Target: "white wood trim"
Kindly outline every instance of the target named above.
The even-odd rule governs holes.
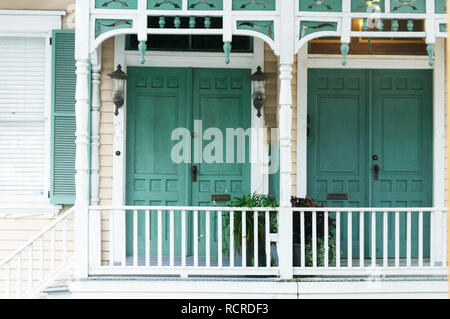
[[[119,113],[117,116],[113,116],[114,120],[113,145],[113,191],[112,189],[113,196],[112,201],[114,205],[125,205],[126,177],[126,140],[125,136],[126,132],[126,117],[127,101],[126,94],[127,90],[125,88],[125,96],[124,105],[119,109]],[[125,35],[115,36],[114,43],[114,70],[119,63],[123,68],[125,73],[127,69],[127,65],[125,53]],[[114,233],[120,238],[125,238],[125,226],[126,220],[124,214],[112,214],[114,229]],[[114,262],[121,262],[121,255],[124,250],[125,252],[125,241],[115,241],[113,257],[114,255]],[[120,156],[115,155],[118,150],[120,152]]]
[[[446,187],[445,180],[445,149],[446,141],[445,118],[445,96],[446,92],[445,81],[445,40],[441,38],[436,39],[435,50],[435,62],[433,76],[433,99],[434,103],[433,112],[433,206],[438,207],[445,207],[445,191]],[[442,234],[440,225],[442,220],[442,212],[433,216],[432,225],[434,240],[432,240],[436,254],[435,259],[436,263],[442,261],[443,244],[441,238]]]
[[[66,15],[66,11],[62,11],[32,10],[0,10],[0,15],[23,15],[30,16],[28,15],[37,16],[64,16]]]
[[[251,68],[253,73],[259,66],[264,67],[264,41],[254,38],[254,53],[245,54],[237,53],[232,53],[230,56],[231,62],[227,65],[225,61],[223,53],[185,52],[147,51],[144,65],[140,64],[140,55],[138,51],[125,51],[122,47],[124,48],[124,35],[119,45],[118,36],[115,41],[115,65],[119,64],[120,60],[125,71],[127,66],[160,67],[182,67],[205,68],[243,68],[247,69]],[[123,155],[119,157],[114,155],[113,168],[113,202],[118,205],[124,204],[125,196],[125,162],[126,158],[125,149],[125,139],[117,146],[123,148],[121,149],[114,146],[114,152],[119,149]],[[268,175],[261,176],[262,163],[257,164],[252,164],[251,173],[251,191],[256,192],[267,193],[268,187]],[[126,101],[125,104],[119,112],[119,116],[115,117],[115,122],[114,141],[116,141],[116,134],[120,134],[120,132],[126,132],[125,119],[120,120],[122,112],[126,117]],[[251,103],[252,117],[252,128],[262,129],[264,125],[264,117],[257,118],[255,109]]]
[[[434,69],[434,89],[433,87],[434,108],[433,141],[434,145],[433,168],[433,207],[443,207],[445,203],[444,201],[445,183],[445,118],[443,115],[445,111],[445,80],[444,51],[444,46],[441,39],[436,44],[436,61],[434,67],[428,66],[428,56],[400,56],[378,55],[349,55],[347,58],[347,64],[344,68],[342,65],[342,57],[339,55],[311,54],[307,55],[306,59],[299,53],[298,57],[299,61],[304,61],[307,67],[299,67],[298,74],[298,105],[299,115],[297,119],[298,130],[297,131],[298,144],[297,159],[297,196],[304,196],[306,193],[307,185],[306,174],[307,170],[306,163],[302,162],[307,158],[306,123],[306,118],[307,106],[307,82],[308,68],[363,69]]]
[[[378,273],[366,279],[349,279],[345,280],[335,279],[312,279],[299,281],[259,280],[242,280],[210,279],[206,280],[192,279],[181,279],[177,278],[172,280],[154,278],[146,280],[131,277],[128,281],[116,276],[106,280],[97,280],[100,278],[94,278],[90,280],[78,280],[70,281],[68,290],[49,289],[45,291],[50,299],[67,298],[122,298],[126,296],[132,298],[177,299],[202,299],[221,298],[225,299],[236,298],[249,299],[247,298],[260,299],[280,298],[289,299],[338,299],[345,298],[368,299],[383,298],[414,299],[433,298],[448,299],[448,284],[446,278],[443,276],[434,280],[426,280],[422,278],[392,278],[384,281]]]
[[[307,194],[307,98],[308,68],[307,63],[308,59],[307,54],[307,46],[303,46],[298,53],[298,68],[297,72],[298,76],[298,82],[297,95],[298,99],[297,116],[297,189],[296,197],[304,198]]]

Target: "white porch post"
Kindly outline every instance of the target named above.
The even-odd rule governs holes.
[[[88,99],[88,76],[89,56],[88,52],[89,34],[89,1],[77,0],[76,5],[75,51],[77,81],[76,82],[76,103],[75,107],[76,119],[76,172],[75,181],[76,185],[75,234],[75,277],[87,277],[88,273],[88,215],[89,193],[89,176],[88,171],[89,167],[88,148],[88,114],[89,110]]]
[[[294,17],[292,13],[295,10],[294,1],[281,1],[281,16],[280,61],[280,102],[279,118],[280,140],[280,199],[279,224],[279,257],[280,277],[283,279],[292,279],[293,275],[293,224],[291,206],[290,202],[292,182],[291,173],[292,169],[291,152],[292,100],[291,80],[292,78],[292,66],[294,59],[294,45],[295,35],[294,31],[295,25]]]
[[[100,97],[101,71],[101,46],[91,56],[92,69],[91,94],[91,175],[90,179],[91,183],[90,188],[90,204],[95,206],[99,204],[99,135],[100,113],[101,101]],[[100,211],[92,211],[89,215],[89,264],[96,266],[100,266],[101,260],[101,215]]]

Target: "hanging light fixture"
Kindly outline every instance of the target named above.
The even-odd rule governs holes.
[[[122,69],[121,65],[118,65],[116,70],[108,75],[113,81],[114,86],[113,87],[113,102],[115,106],[115,110],[114,114],[117,116],[119,114],[118,109],[123,106],[124,102],[125,92],[125,83],[128,77],[126,73],[122,71]]]
[[[253,104],[255,108],[258,112],[257,114],[258,118],[262,116],[261,111],[264,105],[265,91],[265,81],[267,80],[267,76],[263,73],[261,68],[259,65],[256,72],[249,77],[252,82],[253,92],[252,99],[253,97]]]

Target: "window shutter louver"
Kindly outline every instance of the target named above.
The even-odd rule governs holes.
[[[76,72],[75,59],[75,35],[73,30],[54,30],[52,39],[53,52],[52,91],[51,142],[51,177],[50,200],[52,204],[73,204],[75,201],[75,158],[76,154],[75,135],[76,128],[75,109]]]

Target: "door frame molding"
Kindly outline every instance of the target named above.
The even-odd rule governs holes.
[[[348,55],[346,66],[342,66],[342,55],[307,54],[307,46],[303,46],[298,53],[298,79],[297,94],[298,98],[297,131],[297,197],[303,197],[307,195],[307,126],[308,68],[353,69],[428,69],[433,70],[433,164],[433,207],[445,208],[445,184],[446,180],[445,149],[446,138],[445,123],[445,44],[444,39],[436,39],[434,66],[428,66],[429,56],[385,55]],[[441,235],[439,231],[435,231],[431,240],[436,252],[442,251],[439,247]],[[437,213],[431,225],[432,229],[436,230],[441,229],[437,225],[441,219],[442,213]],[[436,261],[441,260],[442,256],[436,256]]]
[[[297,123],[298,127],[297,136],[298,140],[297,151],[297,196],[305,196],[307,191],[306,185],[307,179],[306,175],[307,169],[307,145],[306,126],[307,104],[307,73],[309,68],[362,69],[430,69],[434,70],[433,75],[433,105],[433,192],[433,207],[445,207],[445,201],[445,92],[445,63],[444,44],[441,38],[436,42],[436,50],[435,63],[433,67],[428,66],[428,56],[374,56],[362,55],[355,56],[349,55],[347,64],[344,68],[341,63],[342,57],[338,55],[308,55],[304,45],[298,55],[298,110]]]
[[[120,35],[115,37],[114,46],[114,65],[121,64],[125,72],[128,66],[139,67],[181,67],[204,68],[227,68],[250,69],[255,72],[258,66],[264,67],[264,43],[261,39],[254,38],[254,53],[232,53],[230,56],[231,61],[227,66],[223,53],[191,52],[153,51],[147,51],[145,57],[145,62],[142,66],[140,62],[140,55],[138,51],[125,51],[125,35]],[[126,179],[126,97],[125,102],[118,116],[114,116],[113,159],[113,196],[112,201],[113,205],[125,205]],[[268,187],[268,177],[264,167],[259,163],[251,163],[251,192],[267,193]],[[258,118],[256,109],[251,105],[251,127],[256,129],[264,127],[264,115]],[[264,137],[260,136],[256,137],[252,136],[252,145],[258,139],[257,143],[266,149],[268,145],[264,145]],[[250,147],[250,156],[254,156],[255,147]],[[120,151],[121,156],[115,156],[116,151]]]

